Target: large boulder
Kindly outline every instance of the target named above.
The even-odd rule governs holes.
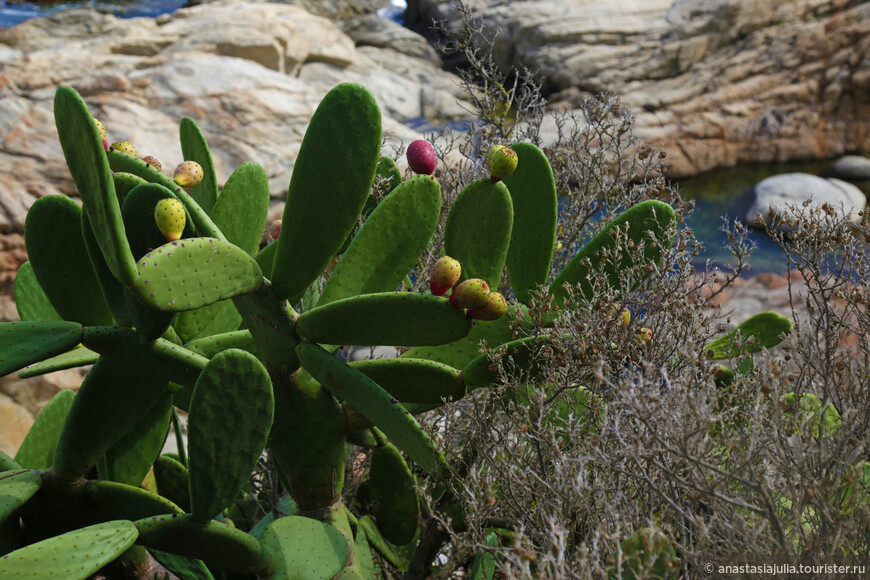
[[[591,92],[615,91],[636,114],[638,135],[647,142],[667,149],[671,177],[684,176],[747,162],[778,162],[798,159],[835,157],[849,151],[870,153],[870,132],[865,119],[870,118],[870,0],[837,3],[826,0],[670,0],[591,2],[587,0],[531,0],[520,2],[476,0],[467,2],[487,33],[501,30],[493,48],[494,61],[506,70],[522,65],[541,71],[552,105],[570,109]],[[459,28],[455,4],[445,0],[408,0],[406,23],[419,31],[427,31],[433,20],[444,20],[449,31]]]
[[[771,222],[770,211],[774,212],[778,227],[781,231],[790,231],[795,228],[788,223],[793,213],[788,206],[800,207],[810,199],[809,207],[818,207],[827,204],[856,223],[860,218],[858,214],[866,206],[866,196],[856,186],[834,178],[825,178],[803,173],[789,173],[769,177],[759,182],[749,193],[749,204],[743,219],[750,224],[754,224],[759,216],[766,224]]]
[[[831,166],[830,172],[833,177],[847,180],[858,181],[870,180],[870,159],[862,155],[848,155],[840,158]]]

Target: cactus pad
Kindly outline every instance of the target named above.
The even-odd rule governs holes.
[[[460,400],[465,394],[465,385],[458,370],[438,362],[420,359],[398,358],[394,359],[380,359],[351,362],[350,366],[366,375],[402,402],[429,403],[438,403],[445,399],[449,401]]]
[[[194,120],[189,118],[183,118],[180,123],[180,141],[184,159],[196,162],[200,166],[202,173],[201,181],[191,189],[191,197],[207,214],[211,214],[218,195],[218,187],[214,163],[206,140],[202,132]]]
[[[236,496],[243,482],[247,480],[265,446],[273,418],[274,402],[269,375],[258,359],[249,353],[238,349],[231,349],[220,353],[209,361],[196,384],[190,407],[188,436],[190,479],[190,495],[193,514],[197,521],[206,522],[223,510]]]
[[[56,321],[18,322],[0,323],[0,377],[21,369],[26,366],[66,352],[81,342],[82,326],[76,322]]]
[[[272,557],[269,579],[293,578],[299,580],[318,580],[335,577],[349,562],[351,551],[346,537],[336,528],[316,520],[299,516],[288,516],[275,521],[264,532],[261,542]]]
[[[14,281],[14,300],[21,321],[55,320],[62,320],[60,316],[49,301],[36,278],[32,265],[29,261],[22,264],[16,274]]]
[[[10,516],[31,498],[42,487],[42,479],[36,472],[28,470],[8,471],[0,474],[0,523]]]
[[[395,445],[388,443],[372,452],[369,476],[373,514],[385,539],[396,545],[405,545],[413,539],[419,525],[420,517],[420,505],[414,477]]]
[[[407,180],[390,193],[375,209],[357,233],[324,287],[317,305],[324,305],[339,299],[365,294],[395,290],[402,280],[416,263],[436,228],[441,210],[441,192],[439,183],[429,176],[419,176]]]
[[[466,336],[471,328],[472,322],[462,311],[452,307],[446,299],[439,297],[401,292],[388,292],[347,298],[311,310],[301,315],[297,322],[297,331],[302,337],[324,344],[342,344],[366,346],[377,345],[434,345],[452,342]]]
[[[735,357],[741,354],[755,353],[780,344],[792,328],[791,320],[774,312],[762,312],[751,317],[726,334],[705,345],[704,352],[709,359],[720,360]]]
[[[162,449],[169,429],[172,395],[168,393],[157,403],[114,445],[105,453],[106,469],[106,479],[136,487],[142,483]]]
[[[238,167],[229,178],[211,212],[211,217],[226,237],[227,241],[245,250],[252,257],[257,253],[268,215],[270,197],[268,177],[263,167],[256,163],[245,163]]]
[[[353,229],[372,187],[381,145],[381,115],[377,103],[364,86],[346,83],[333,88],[324,98],[314,114],[306,132],[293,171],[284,212],[272,280],[277,294],[283,298],[297,297],[319,276]]]
[[[137,538],[138,532],[131,521],[112,521],[87,527],[42,541],[20,549],[0,558],[0,578],[62,578],[66,580],[84,580],[129,549]]]
[[[68,388],[59,392],[49,401],[36,418],[27,435],[21,444],[14,460],[23,467],[30,469],[45,469],[51,466],[53,462],[56,445],[75,396],[74,392]]]
[[[168,243],[145,255],[138,263],[138,277],[133,289],[138,298],[151,308],[163,311],[181,311],[194,309],[258,289],[263,283],[262,272],[254,260],[238,247],[212,238],[192,238]]]
[[[435,448],[432,440],[408,411],[393,397],[376,383],[357,370],[347,365],[315,344],[304,340],[296,349],[300,361],[308,372],[326,389],[334,395],[350,404],[384,432],[392,441],[425,470],[433,472],[439,467],[445,466],[445,460]]]
[[[175,459],[166,455],[161,455],[154,464],[154,473],[159,493],[186,512],[190,512],[189,479],[189,473],[186,467]]]

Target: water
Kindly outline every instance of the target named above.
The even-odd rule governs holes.
[[[693,230],[697,239],[705,245],[706,253],[702,257],[721,265],[735,262],[726,248],[727,236],[719,229],[722,225],[722,216],[728,216],[731,221],[743,217],[737,214],[737,205],[742,194],[764,178],[779,174],[795,172],[823,175],[831,165],[831,161],[809,161],[781,164],[750,164],[735,168],[716,170],[676,182],[683,196],[696,201],[696,209],[686,222]],[[784,273],[788,268],[784,253],[766,234],[753,230],[748,237],[757,244],[757,249],[748,260],[751,267],[749,275],[766,272]],[[856,183],[866,194],[870,189],[866,183]]]
[[[35,4],[24,2],[9,3],[4,0],[0,0],[0,28],[10,27],[35,17],[45,17],[58,12],[72,8],[89,7],[101,12],[110,13],[123,18],[144,17],[155,17],[162,14],[171,13],[187,4],[186,0],[135,0],[114,2],[102,0],[89,0],[82,2],[67,2],[52,4]]]

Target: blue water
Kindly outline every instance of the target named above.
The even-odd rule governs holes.
[[[171,13],[186,5],[186,0],[132,0],[125,2],[115,2],[96,0],[89,0],[82,2],[69,2],[54,4],[34,4],[23,2],[8,3],[4,0],[0,0],[0,28],[13,26],[31,18],[47,16],[70,8],[89,7],[102,12],[111,13],[123,18],[144,17],[155,17],[162,14]]]

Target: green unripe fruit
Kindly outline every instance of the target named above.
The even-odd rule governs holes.
[[[518,163],[518,156],[512,149],[502,146],[497,145],[491,148],[487,156],[492,181],[496,182],[500,181],[509,176],[516,170]]]
[[[159,200],[155,208],[155,220],[160,231],[168,241],[175,241],[180,239],[186,222],[186,216],[183,204],[178,200],[171,198]]]
[[[506,301],[502,294],[495,292],[491,292],[487,297],[486,301],[482,307],[475,309],[469,309],[468,314],[471,318],[479,320],[488,321],[497,320],[506,314],[508,310],[508,306]]]
[[[461,276],[461,266],[458,260],[445,255],[437,261],[432,271],[430,279],[430,289],[433,294],[439,296],[443,295],[458,282]]]
[[[151,166],[155,168],[159,171],[163,170],[162,169],[162,164],[155,157],[151,156],[146,156],[141,159]]]
[[[99,120],[95,119],[94,120],[100,134],[104,148],[108,151],[109,145],[105,128]]]
[[[120,151],[129,155],[136,157],[137,155],[136,149],[130,141],[119,141],[121,142],[116,142],[111,145],[111,149],[116,151]]]
[[[460,283],[453,292],[450,298],[450,304],[457,308],[476,309],[483,307],[487,300],[490,291],[487,282],[481,279],[473,278]]]
[[[181,187],[187,188],[196,186],[202,181],[204,174],[202,167],[196,161],[184,161],[176,167],[173,178],[175,183]]]

